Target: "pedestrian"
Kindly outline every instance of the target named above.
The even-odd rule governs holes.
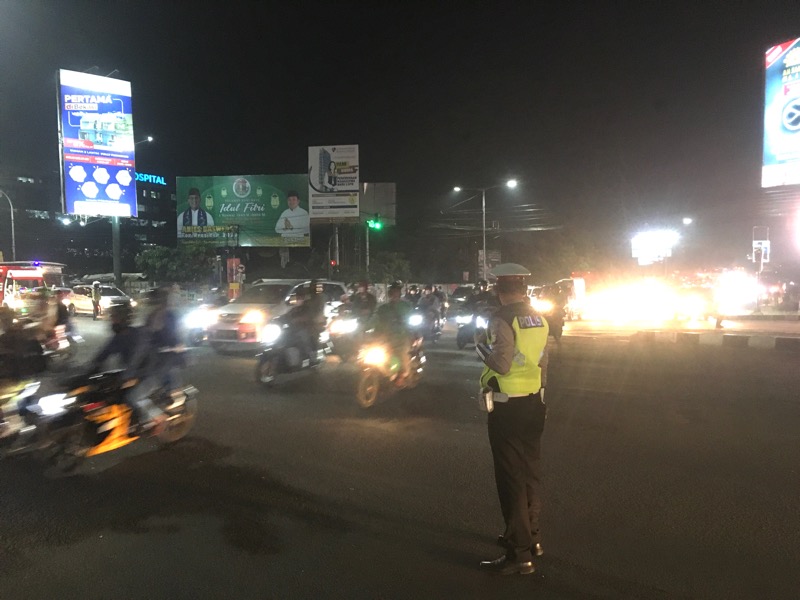
[[[479,344],[476,349],[485,366],[480,380],[485,408],[488,412],[488,432],[494,467],[496,486],[506,529],[496,542],[506,550],[500,558],[480,562],[480,568],[489,573],[504,575],[534,573],[533,557],[542,555],[539,526],[541,470],[540,459],[540,443],[546,416],[544,388],[546,382],[548,322],[532,308],[528,300],[525,279],[531,273],[520,265],[509,263],[497,266],[492,273],[498,279],[495,288],[501,306],[490,319],[488,329],[488,344]]]

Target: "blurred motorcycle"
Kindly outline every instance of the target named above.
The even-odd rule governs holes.
[[[255,373],[257,381],[266,387],[272,386],[279,375],[297,372],[302,370],[318,368],[325,360],[327,355],[331,353],[330,336],[326,330],[320,334],[314,355],[310,357],[304,347],[300,332],[297,328],[291,327],[283,318],[277,317],[264,327],[261,339],[264,349],[258,354]]]
[[[408,316],[408,322],[409,328],[425,340],[435,344],[441,335],[442,331],[441,322],[439,318],[433,311],[427,310],[418,307]]]
[[[392,345],[385,340],[376,337],[367,341],[358,353],[358,363],[360,370],[356,393],[356,398],[358,405],[365,409],[374,405],[382,391],[387,393],[416,387],[421,379],[426,359],[423,347],[423,337],[417,337],[412,341],[408,363],[408,369],[407,373],[402,372],[403,362],[400,357],[394,355]]]
[[[125,390],[121,377],[122,370],[115,370],[92,375],[80,375],[69,380],[60,393],[41,395],[39,382],[30,383],[21,388],[10,398],[0,400],[0,457],[10,457],[35,452],[43,454],[50,463],[66,471],[74,469],[83,459],[115,450],[147,436],[153,436],[165,444],[177,441],[186,436],[192,428],[197,414],[197,390],[191,385],[172,390],[162,389],[153,394],[152,401],[167,415],[166,423],[162,431],[149,430],[136,420],[131,409],[124,401]]]

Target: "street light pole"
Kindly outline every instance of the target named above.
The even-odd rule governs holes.
[[[14,212],[14,208],[11,200],[9,196],[2,190],[0,190],[0,194],[5,197],[8,202],[10,211],[11,234],[12,252],[12,261],[16,261],[15,240],[15,233]]]
[[[482,227],[483,255],[482,274],[480,279],[487,279],[487,258],[486,235],[486,188],[482,188]]]
[[[470,188],[474,191],[480,191],[482,199],[482,236],[483,256],[482,265],[478,265],[482,267],[482,272],[481,279],[486,279],[488,274],[487,261],[486,230],[486,192],[489,190],[501,187],[503,186],[501,185],[492,186],[483,188]],[[518,183],[516,179],[509,179],[504,185],[507,187],[512,189],[517,187]],[[457,186],[452,189],[456,192],[461,192],[463,188]]]

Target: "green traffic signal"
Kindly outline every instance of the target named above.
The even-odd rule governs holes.
[[[383,224],[381,221],[377,220],[368,220],[367,223],[368,227],[375,230],[380,230],[383,228]]]

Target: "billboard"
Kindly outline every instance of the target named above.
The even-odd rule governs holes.
[[[310,247],[310,222],[308,210],[307,182],[305,174],[295,175],[259,175],[178,177],[176,189],[177,203],[177,235],[179,243],[199,243],[212,246],[235,246]]]
[[[312,219],[335,221],[357,221],[359,217],[359,158],[358,145],[346,145],[342,146],[314,146],[308,148],[308,194],[310,206],[310,215]]]
[[[137,217],[137,208],[135,173],[135,146],[132,115],[131,82],[74,71],[59,70],[59,129],[62,181],[63,213],[68,214]]]
[[[772,47],[766,53],[765,101],[764,122],[764,142],[762,172],[762,187],[770,187],[800,184],[800,37]]]

